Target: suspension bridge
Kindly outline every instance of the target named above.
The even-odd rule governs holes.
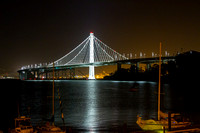
[[[143,63],[148,64],[158,62],[158,57],[144,58],[133,59],[129,59],[123,55],[117,52],[101,41],[96,37],[95,38],[94,33],[91,32],[89,36],[86,39],[70,52],[59,59],[48,64],[47,63],[43,64],[39,64],[24,66],[19,70],[18,71],[20,80],[21,79],[41,79],[41,75],[45,75],[45,79],[52,77],[53,73],[52,75],[53,67],[55,71],[69,70],[69,72],[70,78],[74,78],[75,72],[75,68],[85,67],[89,67],[89,74],[88,79],[95,79],[95,67],[100,66],[109,65],[113,65],[117,64],[117,68],[119,69],[121,68],[121,64],[136,64],[137,67],[139,67],[139,63]],[[170,56],[166,57],[162,57],[163,61],[165,61],[174,60],[174,56]]]

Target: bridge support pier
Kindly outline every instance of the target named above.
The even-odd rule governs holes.
[[[139,62],[137,62],[136,65],[136,71],[138,74],[139,70]]]
[[[59,71],[58,69],[55,73],[56,77],[56,79],[59,79],[60,75],[59,76]]]
[[[19,72],[19,77],[21,80],[34,79],[35,78],[34,71],[26,70],[22,71]]]
[[[95,79],[95,75],[94,70],[95,72],[94,67],[95,66],[89,66],[89,78],[87,79]]]
[[[46,72],[45,75],[46,75],[45,78],[47,81],[48,77],[48,72]]]
[[[75,68],[71,68],[70,71],[70,79],[74,79],[75,77]]]
[[[22,80],[26,80],[27,78],[27,72],[26,71],[23,71],[19,72],[19,78]]]
[[[121,70],[121,63],[117,63],[117,71]]]
[[[147,63],[149,64],[146,64],[146,71],[150,71],[151,65],[151,63]]]

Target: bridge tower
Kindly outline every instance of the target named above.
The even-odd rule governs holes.
[[[91,31],[90,33],[90,38],[89,36],[90,40],[90,48],[89,59],[89,63],[94,63],[94,35]],[[89,78],[87,79],[95,79],[95,70],[93,65],[90,65],[89,68]]]

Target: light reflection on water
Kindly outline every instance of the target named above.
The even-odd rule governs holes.
[[[99,118],[97,110],[97,103],[98,95],[96,91],[97,89],[96,85],[94,80],[90,80],[92,81],[87,82],[87,99],[86,112],[87,110],[86,116],[84,120],[84,127],[89,127],[91,131],[92,130],[96,127],[98,126],[98,121],[99,121],[98,117]]]
[[[157,105],[157,83],[141,81],[137,82],[138,84],[138,91],[134,92],[130,91],[131,88],[136,81],[114,81],[92,80],[61,80],[55,82],[55,87],[60,89],[61,96],[63,101],[63,109],[66,125],[78,129],[94,132],[99,130],[114,129],[126,123],[129,128],[138,130],[139,128],[136,124],[136,120],[138,114],[145,118],[151,118],[156,117]],[[27,115],[27,107],[30,107],[32,119],[33,123],[39,123],[44,120],[40,117],[46,118],[50,118],[49,115],[51,115],[51,98],[47,98],[47,96],[50,96],[52,91],[51,89],[52,81],[33,81],[25,81],[23,90],[29,89],[32,93],[27,92],[29,91],[22,91],[21,96],[21,103],[20,107],[22,111],[22,114]],[[56,125],[62,125],[60,109],[58,99],[56,96],[55,103],[55,109]],[[168,96],[171,94],[168,92],[162,97],[164,103],[169,103],[170,99]],[[167,106],[162,109],[168,110],[166,108],[170,108],[170,104],[163,104]],[[165,91],[170,87],[165,84]]]

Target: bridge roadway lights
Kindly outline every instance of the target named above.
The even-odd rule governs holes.
[[[146,65],[147,70],[151,68],[151,64],[157,63],[158,61],[158,57],[154,57],[156,58],[142,58],[126,60],[116,61],[107,63],[97,64],[98,65],[110,65],[117,64],[117,70],[121,69],[121,65],[124,64],[130,64],[135,65],[135,71],[138,72],[139,70],[139,64],[142,63],[147,64],[147,67]],[[46,73],[52,73],[52,69],[47,67],[45,68],[34,68],[24,69],[18,70],[19,76],[19,77],[21,80],[34,79],[40,79],[40,75],[42,74],[46,74],[46,77],[48,77]],[[90,67],[89,65],[89,75],[88,79],[95,79],[95,68],[92,64]],[[176,61],[176,56],[171,56],[169,57],[162,57],[162,61],[163,63],[171,61]],[[75,74],[75,69],[74,71],[72,67],[70,73],[70,78],[74,78]],[[69,69],[68,67],[66,68],[60,68],[60,70],[65,70]],[[50,79],[50,74],[49,77]]]

